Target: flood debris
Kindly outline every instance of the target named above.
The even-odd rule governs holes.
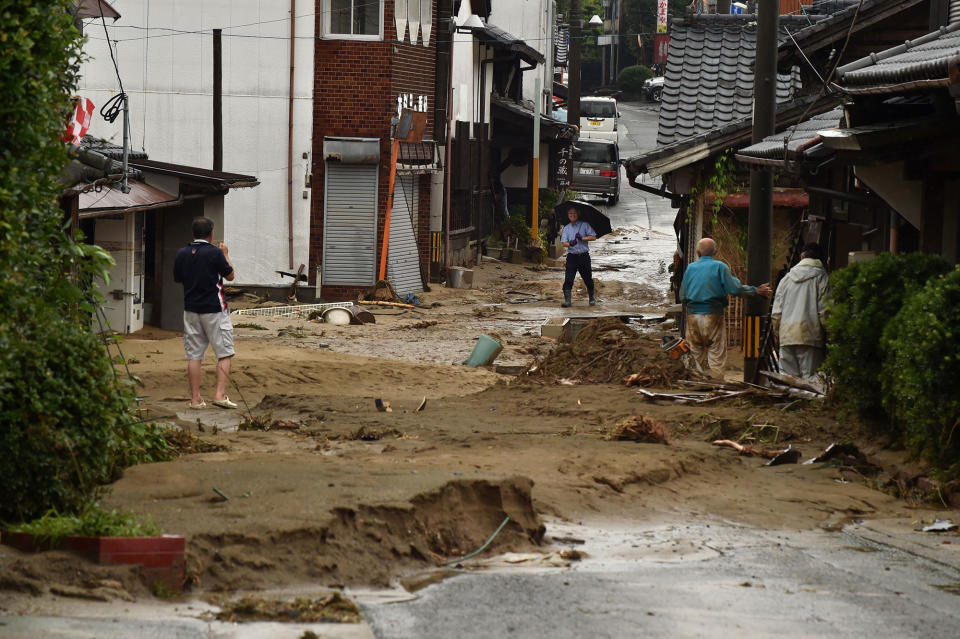
[[[773,459],[786,451],[786,449],[768,450],[764,450],[745,446],[737,442],[730,440],[716,440],[712,442],[713,446],[729,447],[738,451],[741,456],[757,456],[769,459]]]
[[[419,412],[423,411],[426,406],[427,402],[427,398],[423,397],[415,412]]]
[[[825,381],[822,377],[810,378],[802,378],[771,371],[760,371],[760,374],[768,379],[772,388],[776,390],[781,390],[792,397],[803,399],[819,399],[825,397],[828,388]]]
[[[933,523],[920,529],[921,532],[928,533],[932,532],[937,533],[953,531],[957,529],[958,525],[953,523],[951,520],[944,520],[936,519]]]
[[[660,349],[658,341],[635,331],[614,316],[587,321],[570,343],[557,348],[547,356],[538,369],[539,376],[553,382],[563,379],[575,380],[582,383],[606,383],[635,374],[649,378],[651,384],[670,386],[677,380],[689,375],[683,365]]]
[[[483,334],[479,338],[469,358],[464,362],[466,366],[474,368],[491,364],[502,351],[504,346],[502,339],[496,335]]]
[[[375,398],[375,406],[379,412],[392,412],[392,409],[390,403],[381,399],[382,398]]]
[[[800,450],[794,449],[792,445],[788,445],[788,447],[769,461],[766,465],[769,466],[775,466],[789,464],[797,464],[801,456]]]
[[[227,446],[200,438],[185,430],[176,427],[163,429],[163,436],[171,451],[175,452],[178,456],[183,455],[224,451],[229,450]]]
[[[268,413],[264,415],[255,415],[249,414],[238,424],[238,431],[263,431],[265,432],[273,430],[297,430],[301,428],[301,424],[273,418],[272,414]]]
[[[607,440],[632,441],[643,443],[653,443],[670,445],[671,432],[667,425],[655,419],[641,415],[637,415],[620,420],[603,438]]]
[[[293,601],[274,600],[248,596],[237,601],[221,605],[222,610],[216,615],[217,620],[230,622],[275,621],[279,622],[302,623],[330,622],[337,623],[358,623],[360,614],[358,607],[338,592],[334,592],[323,596],[298,598]]]
[[[672,401],[676,403],[688,403],[703,404],[738,397],[755,393],[754,389],[746,389],[737,391],[723,390],[719,390],[703,392],[694,391],[674,392],[667,392],[655,391],[641,387],[637,392],[651,400],[664,399]]]

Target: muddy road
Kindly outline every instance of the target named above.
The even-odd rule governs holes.
[[[171,461],[129,468],[103,497],[104,505],[152,516],[164,531],[188,536],[187,592],[182,599],[156,600],[135,569],[90,565],[65,553],[25,554],[3,546],[0,586],[0,633],[60,629],[53,616],[87,617],[92,628],[112,614],[148,629],[127,636],[300,636],[302,628],[243,630],[209,622],[209,599],[253,591],[290,593],[347,588],[363,605],[373,629],[334,631],[318,636],[588,636],[628,636],[641,626],[649,636],[770,636],[783,620],[786,636],[816,636],[859,605],[874,613],[868,634],[906,637],[925,615],[939,621],[952,594],[929,597],[929,584],[960,582],[946,567],[920,583],[925,566],[907,559],[889,586],[884,562],[860,562],[869,554],[839,531],[852,522],[880,519],[910,523],[950,515],[877,489],[886,486],[906,487],[922,472],[860,435],[857,425],[823,405],[746,396],[703,405],[646,400],[613,376],[605,383],[582,383],[592,362],[572,363],[569,375],[518,375],[462,366],[480,334],[497,334],[506,344],[496,363],[537,369],[558,345],[539,336],[538,326],[547,317],[632,316],[635,337],[655,345],[666,325],[649,321],[670,305],[666,268],[673,254],[673,210],[665,200],[625,187],[620,204],[608,210],[617,230],[592,246],[600,304],[590,309],[578,279],[574,308],[560,309],[562,269],[485,260],[476,270],[474,290],[432,289],[416,310],[375,308],[376,324],[339,327],[297,319],[236,316],[237,352],[229,394],[241,410],[189,410],[181,335],[148,329],[121,342],[132,371],[143,382],[144,408],[177,431],[183,454]],[[825,464],[766,467],[763,461],[709,445],[719,437],[768,448],[793,444],[808,459],[834,441],[854,441],[879,469],[874,473]],[[623,104],[626,156],[652,142],[650,111]],[[619,423],[638,416],[663,426],[670,443],[641,443],[611,438]],[[456,568],[458,558],[481,547],[506,519],[501,531],[476,561]],[[931,602],[924,610],[894,603],[902,591]],[[504,572],[509,562],[483,563],[510,552],[528,572]],[[158,619],[180,619],[179,634],[164,634]],[[489,577],[442,579],[483,567]],[[214,363],[209,354],[203,388],[212,390]],[[851,620],[837,636],[859,636]],[[898,620],[883,634],[882,614]],[[650,363],[667,356],[651,345]],[[803,623],[791,629],[799,609]],[[392,410],[378,411],[377,398]]]

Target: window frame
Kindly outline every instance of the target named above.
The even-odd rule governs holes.
[[[321,4],[323,14],[321,23],[322,39],[341,40],[380,41],[384,40],[384,24],[385,0],[379,0],[379,32],[376,34],[357,34],[331,33],[332,0],[324,0]],[[351,9],[352,11],[356,3],[368,4],[371,0],[351,0]]]

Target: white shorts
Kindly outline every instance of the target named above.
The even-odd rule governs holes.
[[[194,312],[184,311],[184,343],[187,360],[203,360],[208,344],[212,347],[217,359],[234,356],[233,327],[228,312],[198,314]]]

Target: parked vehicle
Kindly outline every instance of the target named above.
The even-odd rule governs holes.
[[[611,204],[615,204],[619,199],[620,190],[619,179],[619,156],[617,144],[608,140],[590,139],[580,139],[575,143],[573,155],[571,188],[579,192],[599,195],[607,198]]]
[[[609,140],[615,143],[618,141],[617,125],[619,114],[617,102],[614,98],[606,97],[582,97],[580,101],[580,139],[598,139]]]
[[[644,82],[642,90],[644,95],[648,101],[655,102],[660,102],[661,100],[665,78],[661,76],[650,78]]]

